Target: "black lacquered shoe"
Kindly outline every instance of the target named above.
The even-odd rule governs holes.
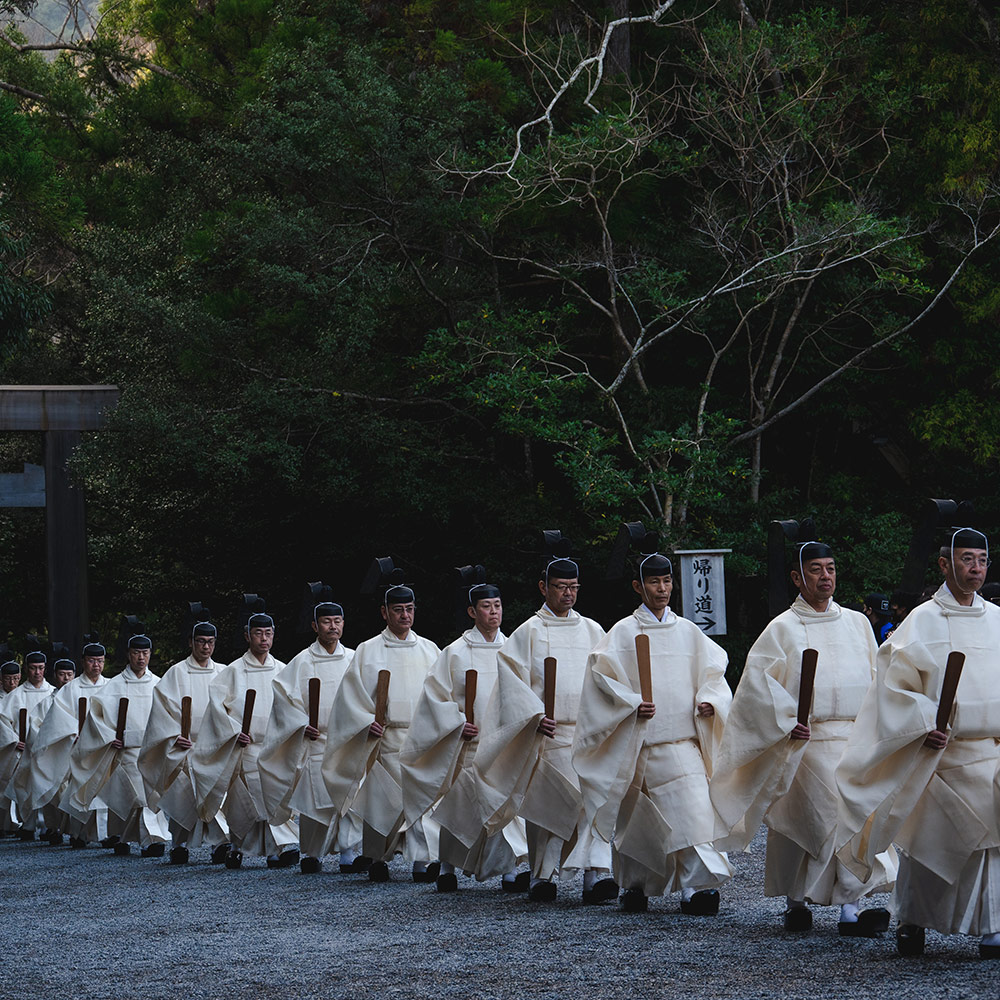
[[[350,864],[340,863],[339,867],[340,873],[345,874],[366,873],[370,868],[373,860],[369,857],[359,855]]]
[[[224,864],[232,848],[230,843],[223,843],[216,846],[212,851],[210,859],[210,864]]]
[[[718,890],[711,889],[697,891],[687,900],[682,899],[680,905],[681,912],[688,915],[705,916],[713,916],[718,914],[720,903],[720,894]]]
[[[844,921],[838,921],[838,932],[840,936],[853,937],[875,938],[880,937],[888,930],[890,922],[890,914],[888,910],[883,908],[873,908],[860,912],[857,920],[852,922]]]
[[[456,873],[446,872],[439,875],[436,880],[436,887],[438,892],[444,893],[457,891],[458,886]]]
[[[631,888],[626,890],[620,897],[622,909],[626,912],[633,913],[647,912],[648,908],[648,899],[639,888]]]
[[[389,871],[387,863],[383,861],[375,861],[369,866],[368,873],[369,881],[377,883],[384,883],[389,881]]]
[[[925,943],[925,931],[923,927],[911,924],[898,924],[896,933],[897,953],[903,957],[916,957],[923,954]]]
[[[522,894],[528,892],[530,885],[530,872],[519,872],[513,881],[501,878],[501,889],[505,892]]]
[[[613,878],[605,877],[595,882],[591,889],[583,889],[582,900],[585,905],[592,905],[617,899],[619,894],[619,887]]]
[[[529,900],[539,902],[553,902],[557,897],[557,887],[553,881],[540,880],[529,887],[528,894]]]
[[[806,907],[789,907],[784,913],[784,929],[789,932],[807,932],[812,930],[813,922],[812,912]]]

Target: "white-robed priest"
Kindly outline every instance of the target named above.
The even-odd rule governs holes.
[[[84,719],[88,711],[90,698],[104,687],[108,681],[103,674],[106,657],[106,648],[98,641],[88,641],[82,649],[82,672],[54,693],[49,709],[33,737],[29,776],[30,789],[28,799],[29,809],[57,809],[64,831],[70,834],[70,846],[75,849],[84,848],[86,843],[106,837],[107,808],[102,804],[83,817],[68,813],[60,804],[69,784],[71,753],[81,731],[81,704]]]
[[[303,873],[319,873],[325,853],[338,853],[342,871],[362,870],[355,865],[360,852],[361,826],[351,812],[341,817],[321,775],[330,715],[336,693],[354,657],[354,650],[341,643],[345,623],[344,606],[328,598],[311,607],[311,624],[316,640],[294,657],[274,680],[272,708],[259,765],[265,805],[273,821],[286,821],[293,813],[299,816],[300,867]],[[310,721],[310,684],[315,680],[319,682],[315,721]]]
[[[10,783],[10,790],[21,813],[34,815],[41,830],[41,837],[51,846],[62,845],[69,818],[58,807],[57,801],[51,800],[36,809],[34,805],[34,764],[36,745],[41,727],[54,703],[55,694],[76,677],[76,664],[71,660],[60,654],[53,664],[52,672],[53,684],[42,700],[38,699],[40,685],[36,685],[34,695],[25,690],[24,695],[34,702],[27,720],[27,740],[20,767],[16,770]],[[61,643],[54,643],[54,650],[61,654],[69,650]],[[31,685],[30,672],[28,685],[21,685],[14,694]]]
[[[13,742],[0,749],[0,778],[7,777],[0,787],[0,834],[7,834],[17,831],[20,825],[12,799],[3,794],[2,788],[6,785],[20,761],[20,751],[16,751],[17,733],[14,729],[8,731],[14,735]],[[22,667],[16,660],[9,659],[0,666],[0,706],[7,696],[17,688],[21,681]]]
[[[223,666],[212,659],[217,637],[217,627],[209,621],[198,621],[193,626],[189,639],[190,655],[169,668],[156,686],[138,762],[145,785],[148,804],[161,810],[168,820],[171,841],[170,860],[172,864],[185,864],[189,859],[189,848],[204,844],[213,849],[213,862],[224,860],[229,839],[228,829],[218,814],[207,821],[200,820],[190,772],[190,754],[197,740],[208,705],[210,684]],[[183,729],[184,698],[190,699],[186,734]]]
[[[415,601],[413,589],[401,583],[387,588],[380,612],[387,626],[380,634],[361,643],[335,697],[331,713],[323,769],[326,785],[341,817],[353,810],[362,823],[362,852],[370,860],[369,879],[378,883],[389,880],[388,863],[398,850],[411,865],[415,882],[428,881],[428,862],[438,854],[436,826],[425,814],[408,823],[404,814],[400,754],[426,675],[441,653],[436,644],[414,633]],[[376,694],[381,670],[389,671],[388,703],[384,723],[376,720]]]
[[[221,812],[229,828],[232,846],[225,859],[227,869],[240,868],[245,853],[266,857],[268,867],[289,867],[299,862],[297,827],[291,821],[272,823],[265,806],[258,763],[273,701],[273,680],[286,665],[270,654],[274,638],[274,622],[270,615],[260,611],[249,615],[245,629],[247,652],[218,672],[209,686],[208,704],[189,763],[200,819],[206,823]],[[246,732],[243,725],[250,691],[254,693]]]
[[[102,805],[108,808],[108,832],[116,854],[125,855],[130,852],[130,842],[139,841],[143,857],[161,857],[169,835],[166,819],[158,810],[149,807],[137,760],[158,679],[149,668],[152,644],[146,635],[139,634],[129,637],[127,649],[128,665],[91,697],[86,721],[70,754],[70,782],[60,805],[78,820],[85,821],[90,811]],[[119,732],[120,721],[125,723],[123,731]]]
[[[1000,784],[1000,686],[997,682],[1000,641],[1000,608],[979,597],[989,563],[987,538],[976,529],[958,529],[941,549],[938,562],[945,580],[931,599],[915,607],[878,651],[875,682],[868,691],[837,772],[841,801],[839,840],[847,843],[840,856],[862,878],[868,878],[886,844],[896,843],[900,857],[895,893],[898,950],[901,955],[919,955],[924,949],[924,929],[930,927],[942,933],[979,935],[981,957],[1000,958],[1000,816],[996,795]],[[951,652],[964,653],[964,663],[949,719],[937,725],[947,664]]]
[[[811,541],[800,546],[791,579],[799,593],[791,607],[772,620],[750,649],[726,725],[711,784],[713,802],[721,820],[718,836],[729,850],[745,850],[763,822],[768,827],[764,895],[786,897],[785,930],[806,932],[813,924],[807,904],[840,905],[839,934],[874,938],[889,928],[889,912],[878,906],[859,913],[859,899],[871,893],[891,891],[896,871],[895,852],[880,855],[869,877],[862,881],[835,857],[838,798],[834,773],[874,673],[877,645],[867,617],[835,603],[836,567],[833,551],[826,543]],[[818,653],[809,724],[797,722],[803,651],[811,648]]]
[[[48,836],[50,832],[41,810],[30,808],[30,764],[34,737],[50,706],[55,689],[46,679],[47,657],[42,651],[37,650],[25,655],[25,681],[0,702],[0,716],[18,736],[15,752],[19,758],[11,773],[9,780],[0,786],[0,791],[14,801],[21,825],[22,839],[33,839],[36,832]],[[50,842],[61,841],[62,837],[58,830],[58,820],[53,817],[53,831]],[[24,711],[24,740],[21,739],[20,715]]]
[[[666,556],[652,552],[638,561],[632,585],[641,602],[633,614],[615,624],[590,656],[581,698],[573,755],[586,802],[588,821],[601,840],[614,842],[614,874],[623,889],[622,907],[631,913],[646,910],[648,897],[680,890],[682,911],[700,916],[718,913],[719,887],[732,876],[727,857],[714,845],[715,815],[709,796],[709,778],[732,696],[725,679],[727,654],[693,623],[675,615],[668,605],[673,585],[672,564]],[[651,698],[643,698],[635,640],[638,635],[649,636]]]
[[[474,760],[480,816],[491,836],[520,814],[525,823],[530,870],[529,899],[548,903],[557,897],[556,877],[569,878],[584,870],[584,901],[594,903],[617,897],[618,890],[611,877],[611,852],[609,844],[593,835],[585,816],[578,777],[570,758],[588,655],[605,635],[600,624],[574,611],[579,589],[579,565],[570,558],[557,558],[548,560],[537,583],[545,602],[539,610],[511,634],[498,653],[497,682],[482,720],[480,744]],[[545,712],[545,660],[550,657],[556,660],[554,703],[551,716]]]
[[[454,891],[457,887],[456,869],[484,880],[501,874],[508,885],[516,883],[516,868],[528,855],[522,821],[516,819],[490,836],[477,820],[468,795],[475,779],[472,765],[479,743],[479,730],[474,720],[481,718],[497,680],[497,654],[506,638],[500,630],[503,615],[500,589],[484,582],[467,588],[467,611],[474,624],[442,651],[423,684],[401,755],[404,812],[411,823],[441,801],[432,816],[439,825],[440,872],[437,878],[437,891]],[[471,718],[467,714],[467,679],[471,670],[476,672]]]

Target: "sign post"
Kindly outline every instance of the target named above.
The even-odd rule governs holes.
[[[712,549],[708,550],[675,550],[674,555],[680,558],[681,567],[680,578],[683,616],[697,624],[706,635],[723,635],[727,633],[724,567],[724,555],[732,549]]]

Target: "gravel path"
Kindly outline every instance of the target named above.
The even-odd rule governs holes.
[[[581,881],[562,884],[556,904],[539,904],[499,892],[496,881],[482,885],[461,878],[458,893],[438,895],[431,886],[413,884],[401,862],[393,864],[393,883],[372,886],[364,876],[302,875],[297,869],[267,871],[261,859],[247,859],[239,872],[209,865],[207,849],[193,851],[190,866],[172,867],[164,860],[117,858],[97,847],[81,851],[0,840],[4,871],[0,907],[5,931],[0,962],[0,997],[70,1000],[196,1000],[200,998],[353,998],[486,1000],[567,997],[580,1000],[627,997],[842,998],[998,998],[1000,963],[979,961],[976,939],[929,934],[924,959],[897,959],[891,933],[881,940],[841,939],[837,934],[837,907],[816,908],[813,933],[792,938],[781,930],[782,901],[762,898],[763,837],[758,835],[749,853],[732,858],[737,875],[724,892],[718,918],[687,917],[678,912],[678,897],[651,900],[648,914],[625,914],[614,904],[584,908],[580,902]]]

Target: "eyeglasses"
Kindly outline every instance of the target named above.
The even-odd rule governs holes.
[[[992,561],[985,555],[975,556],[971,554],[965,554],[958,559],[958,562],[967,569],[976,568],[988,568]]]
[[[579,589],[579,584],[550,583],[547,585],[561,593],[576,593]]]

